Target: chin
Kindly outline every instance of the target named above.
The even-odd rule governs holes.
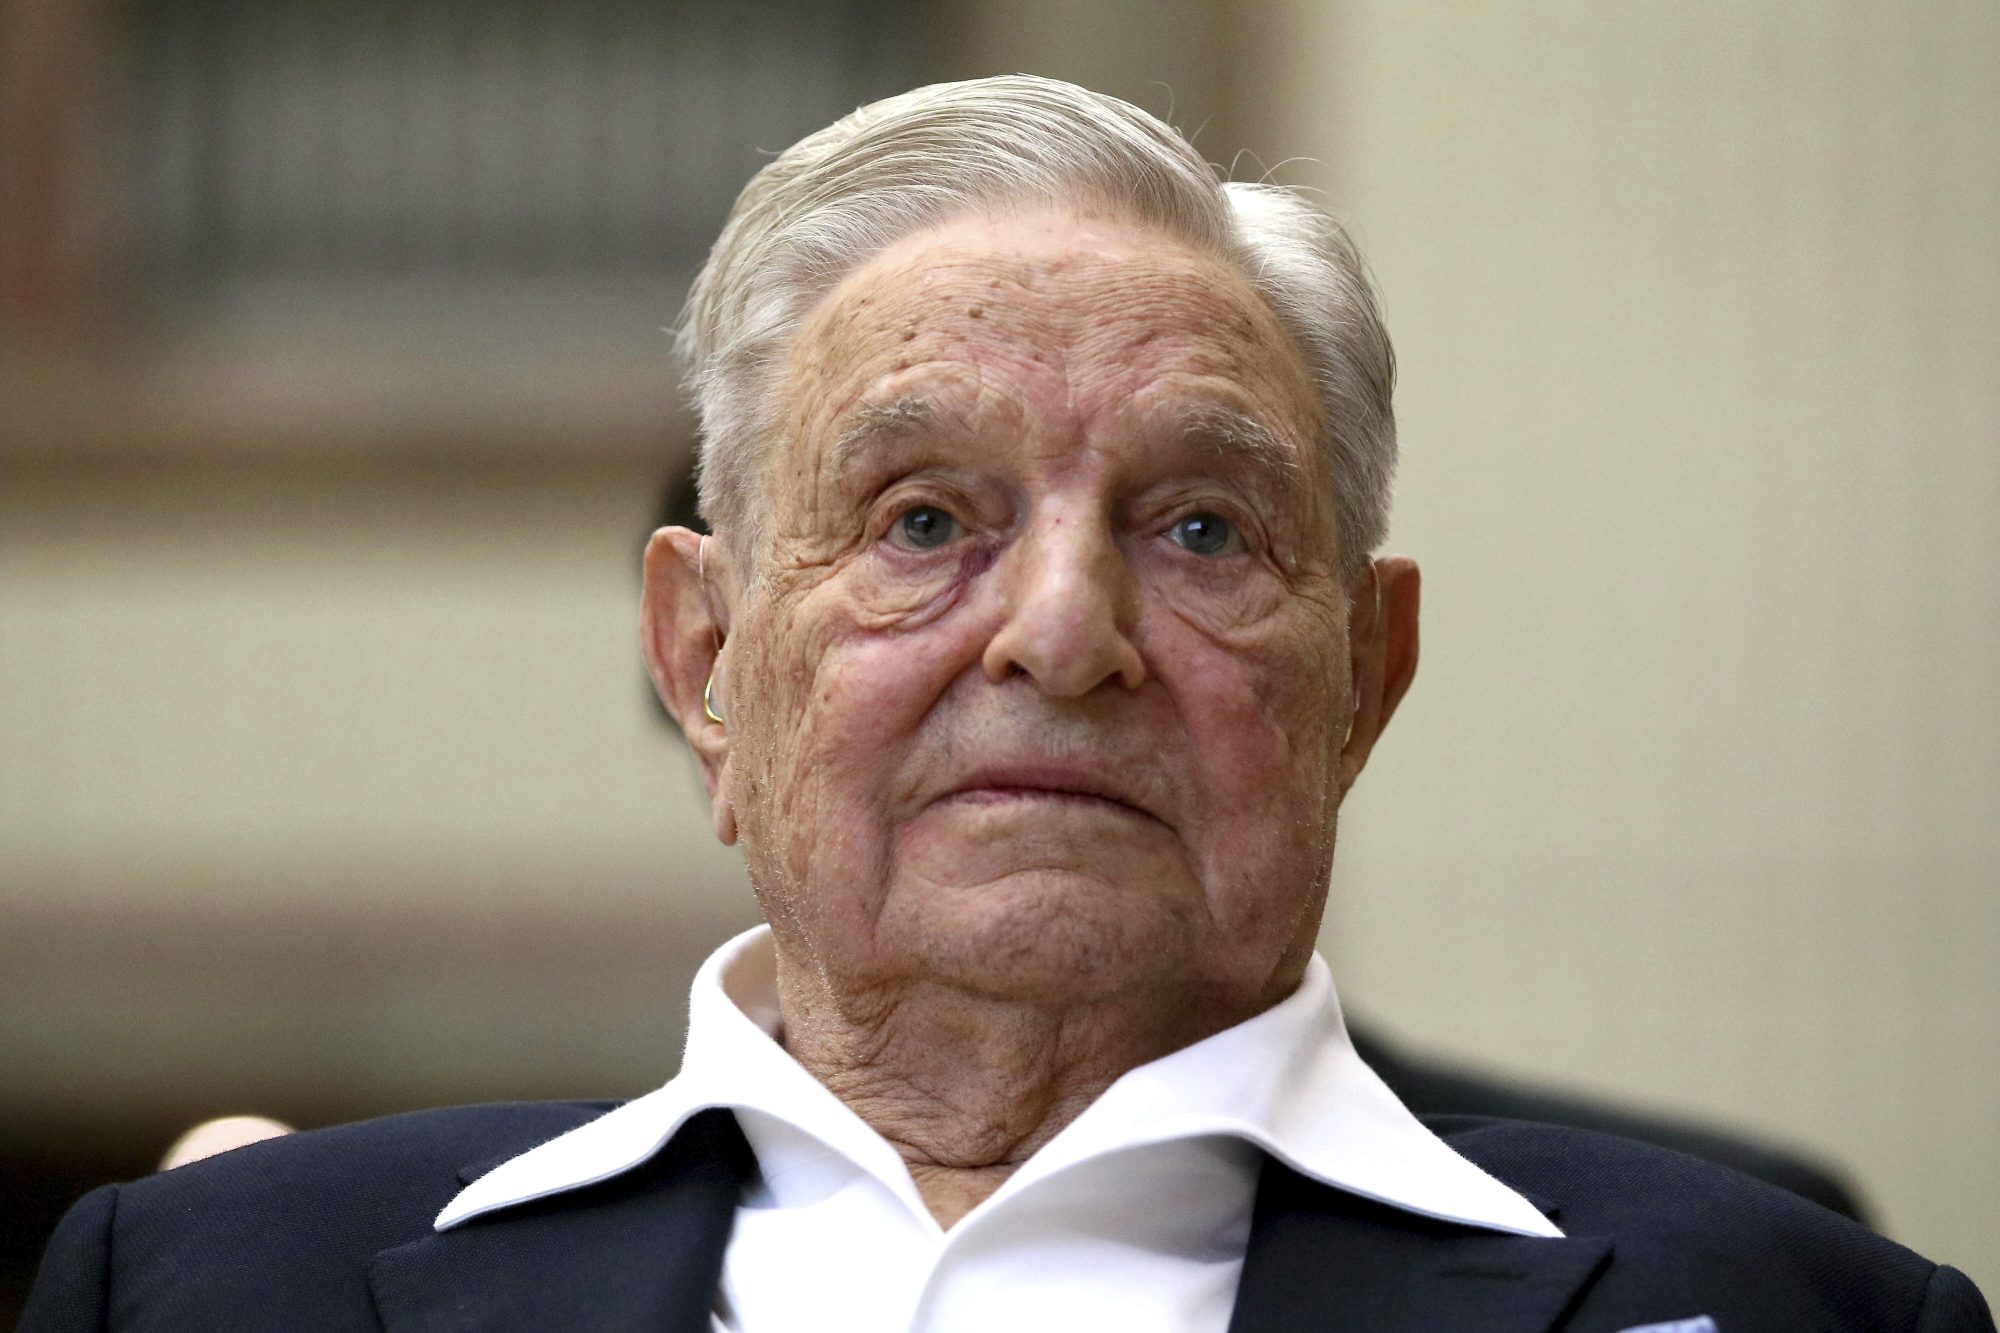
[[[1011,874],[999,883],[960,888],[927,887],[913,895],[913,910],[885,913],[877,942],[916,960],[920,972],[989,998],[1056,1004],[1091,1003],[1136,989],[1192,980],[1190,923],[1159,894],[1062,870]]]

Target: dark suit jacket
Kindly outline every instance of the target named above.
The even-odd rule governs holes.
[[[425,1112],[278,1139],[84,1197],[53,1237],[21,1327],[29,1333],[103,1329],[184,1330],[659,1330],[706,1333],[721,1261],[750,1152],[727,1112],[701,1113],[646,1165],[600,1184],[483,1216],[440,1235],[430,1221],[468,1179],[608,1109],[604,1104],[519,1104]],[[1968,1279],[1783,1191],[1666,1150],[1583,1131],[1463,1117],[1431,1122],[1455,1149],[1545,1207],[1569,1238],[1523,1239],[1418,1217],[1323,1186],[1269,1161],[1261,1180],[1231,1333],[1349,1329],[1380,1333],[1599,1333],[1707,1314],[1723,1333],[1771,1330],[1993,1330],[1985,1305]]]
[[[1682,1117],[1657,1114],[1499,1074],[1473,1070],[1399,1047],[1366,1023],[1350,1016],[1347,1028],[1356,1050],[1407,1107],[1419,1115],[1474,1115],[1584,1128],[1673,1149],[1765,1180],[1866,1225],[1869,1215],[1851,1185],[1833,1168],[1790,1149]]]

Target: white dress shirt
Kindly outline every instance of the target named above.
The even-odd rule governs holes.
[[[1266,1154],[1319,1181],[1411,1212],[1528,1237],[1562,1235],[1531,1203],[1454,1152],[1415,1119],[1352,1050],[1325,962],[1315,955],[1297,992],[1264,1014],[1124,1075],[947,1232],[934,1221],[896,1150],[782,1050],[772,939],[762,926],[731,941],[706,961],[694,984],[682,1072],[660,1089],[505,1163],[460,1192],[434,1222],[440,1232],[483,1213],[600,1181],[643,1163],[694,1113],[713,1106],[733,1109],[759,1165],[739,1204],[718,1287],[715,1329],[731,1333],[985,1330],[1226,1329],[1242,1267],[1259,1167]]]

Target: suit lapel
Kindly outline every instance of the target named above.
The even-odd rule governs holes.
[[[1308,1331],[1365,1330],[1369,1333],[1548,1333],[1578,1300],[1612,1252],[1609,1240],[1590,1238],[1550,1239],[1510,1236],[1417,1216],[1310,1180],[1274,1161],[1266,1161],[1230,1333],[1304,1333]]]
[[[641,1328],[669,1333],[707,1333],[723,1256],[741,1187],[754,1159],[731,1113],[714,1109],[695,1116],[649,1161],[605,1182],[495,1212],[376,1255],[369,1277],[385,1333],[450,1333],[503,1329],[625,1330]]]

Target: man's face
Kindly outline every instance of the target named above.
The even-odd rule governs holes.
[[[769,527],[721,661],[730,754],[721,779],[786,970],[810,969],[839,996],[869,996],[929,982],[1038,1003],[1090,1003],[1136,988],[1172,987],[1192,1004],[1255,1011],[1295,986],[1315,936],[1331,864],[1342,732],[1350,710],[1347,611],[1315,398],[1298,356],[1262,301],[1235,272],[1153,231],[1106,217],[1063,212],[968,219],[908,238],[848,277],[813,312],[790,354],[784,440],[765,484]]]

